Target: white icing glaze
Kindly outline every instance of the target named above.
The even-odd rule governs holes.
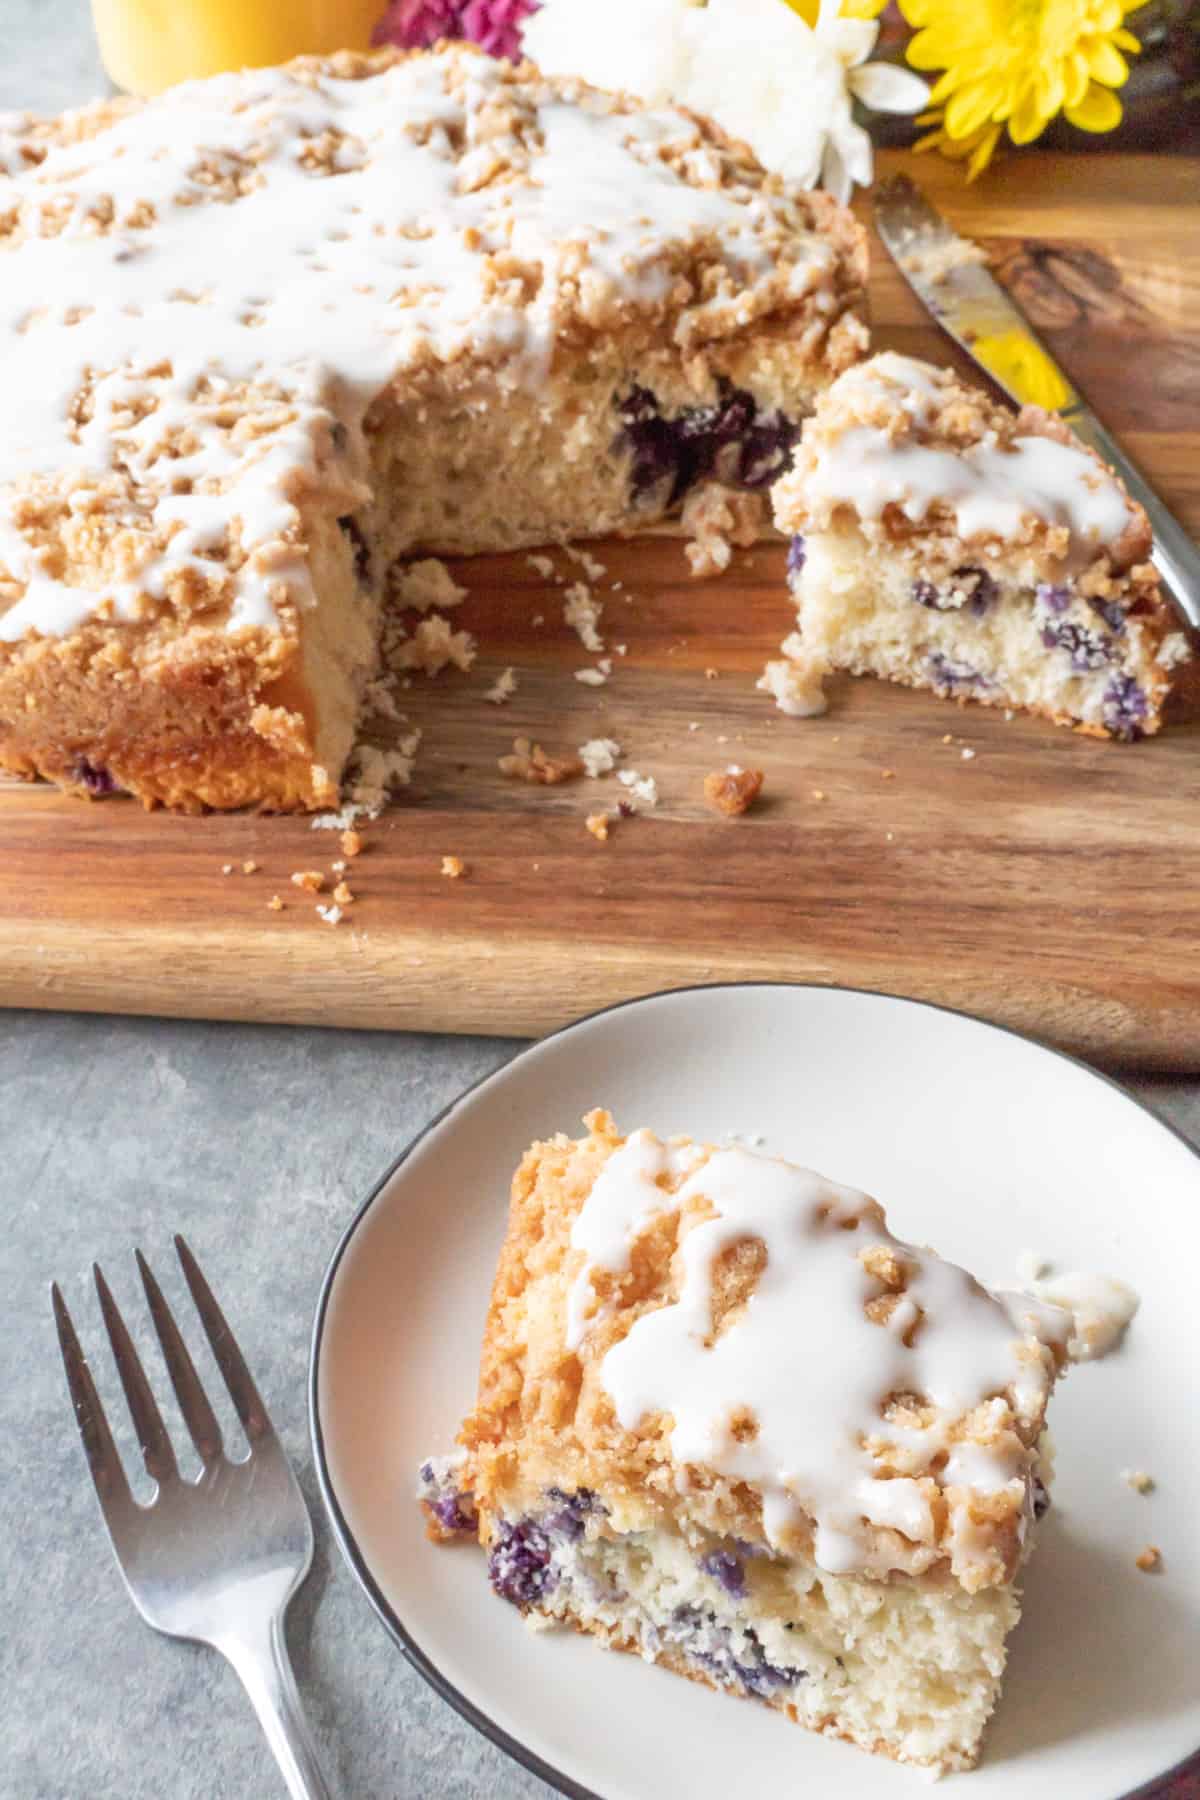
[[[1099,1359],[1117,1347],[1140,1304],[1140,1298],[1133,1289],[1113,1277],[1088,1272],[1068,1272],[1031,1282],[1031,1290],[1040,1299],[1066,1311],[1072,1318],[1072,1328],[1067,1347],[1068,1356],[1075,1362]]]
[[[1010,1431],[990,1444],[953,1438],[952,1426],[973,1409],[988,1403],[998,1422],[1006,1412],[1005,1391],[1031,1416],[1044,1402],[1050,1378],[1003,1304],[964,1271],[930,1253],[902,1245],[863,1208],[865,1196],[783,1161],[736,1148],[717,1151],[686,1173],[698,1152],[672,1150],[640,1131],[610,1158],[574,1224],[571,1243],[584,1257],[569,1298],[568,1344],[580,1347],[597,1315],[588,1316],[592,1270],[625,1271],[635,1239],[654,1215],[703,1196],[716,1213],[687,1231],[677,1252],[683,1282],[677,1301],[642,1315],[605,1356],[599,1373],[623,1428],[635,1431],[650,1414],[671,1415],[671,1451],[677,1463],[700,1465],[754,1486],[763,1497],[765,1531],[774,1543],[801,1511],[815,1522],[814,1559],[831,1573],[886,1571],[889,1554],[872,1546],[869,1526],[892,1526],[918,1545],[935,1542],[935,1516],[919,1481],[940,1451],[950,1455],[945,1480],[987,1493],[1008,1489],[1020,1504],[1031,1457]],[[750,1237],[765,1244],[767,1262],[742,1313],[711,1341],[714,1264],[724,1251]],[[908,1269],[908,1285],[885,1323],[872,1322],[863,1309],[883,1288],[859,1259],[868,1246],[890,1246]],[[894,1393],[919,1393],[933,1403],[932,1421],[919,1429],[884,1422],[881,1409]],[[887,1443],[894,1476],[882,1481],[864,1441],[872,1436]],[[1025,1305],[1061,1342],[1069,1321],[1034,1302]],[[756,1435],[742,1442],[731,1427],[746,1412],[756,1420]],[[974,1554],[969,1522],[960,1525],[959,1553]],[[661,1183],[675,1171],[686,1176],[674,1195]],[[919,1317],[911,1347],[902,1340]]]
[[[820,285],[834,259],[786,195],[688,185],[661,156],[666,145],[703,146],[698,127],[673,109],[618,115],[603,94],[567,101],[545,86],[529,111],[530,88],[501,90],[500,65],[475,57],[461,91],[447,92],[454,53],[407,60],[365,81],[320,77],[313,88],[276,69],[191,83],[117,121],[93,140],[54,148],[32,169],[19,156],[18,119],[0,119],[0,216],[17,208],[29,239],[0,256],[0,566],[25,592],[0,619],[0,640],[69,631],[105,600],[117,617],[135,617],[183,568],[220,576],[216,555],[239,540],[247,558],[231,579],[229,626],[272,626],[282,597],[312,603],[306,570],[296,550],[297,494],[312,482],[332,422],[348,426],[351,463],[366,408],[417,357],[483,353],[499,364],[499,380],[535,384],[550,362],[562,305],[560,278],[572,274],[584,317],[616,298],[629,309],[662,304],[673,279],[662,247],[716,234],[735,285],[744,290],[772,270],[785,232],[796,292]],[[96,485],[118,465],[130,470],[138,491],[126,509],[141,551],[98,593],[65,584],[22,530],[13,485],[39,475]],[[256,436],[218,431],[214,419],[232,383],[269,382],[279,402],[258,401],[272,428]],[[510,251],[543,274],[534,297],[498,277],[488,257]],[[326,133],[338,134],[331,175],[309,169],[300,153]],[[680,337],[695,331],[716,300],[698,299],[676,322]],[[202,161],[242,183],[223,198],[202,177]],[[92,380],[92,417],[76,424],[70,414],[86,378]],[[496,118],[514,95],[526,108],[521,131]],[[191,434],[183,452],[163,461],[168,435],[182,427]],[[145,533],[174,526],[166,553],[154,553]],[[43,208],[66,209],[66,225],[52,236]]]
[[[892,443],[884,432],[868,426],[852,426],[821,456],[805,482],[809,499],[853,506],[861,518],[877,519],[888,505],[896,505],[912,522],[921,523],[933,506],[940,503],[953,512],[957,534],[964,539],[989,536],[1014,539],[1030,516],[1069,529],[1075,548],[1093,551],[1116,542],[1129,524],[1130,506],[1118,485],[1081,449],[1039,436],[1017,437],[1008,449],[989,439],[957,451],[909,442]]]

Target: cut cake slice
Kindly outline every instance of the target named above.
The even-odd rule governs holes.
[[[798,609],[797,629],[762,679],[784,710],[802,714],[823,711],[821,682],[829,671],[871,674],[953,698],[1028,710],[1093,735],[1130,740],[1158,731],[1173,669],[1188,658],[1189,646],[1150,566],[1151,534],[1144,510],[1129,498],[1118,478],[1053,416],[1028,407],[1016,416],[945,369],[884,352],[843,375],[821,398],[790,470],[772,492],[776,522],[791,539],[787,578]]]
[[[757,1699],[811,1729],[934,1771],[971,1767],[1000,1688],[1007,1636],[1020,1614],[1016,1581],[1047,1499],[1048,1468],[1040,1445],[1045,1409],[1072,1328],[1069,1314],[1021,1296],[994,1297],[962,1270],[892,1236],[875,1201],[776,1158],[637,1132],[622,1140],[607,1113],[592,1113],[587,1138],[534,1144],[518,1170],[483,1343],[478,1402],[460,1431],[458,1453],[422,1466],[419,1494],[432,1538],[479,1537],[495,1592],[529,1615],[569,1625],[726,1693]]]

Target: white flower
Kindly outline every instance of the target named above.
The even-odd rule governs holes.
[[[872,178],[871,140],[852,118],[853,98],[878,111],[915,112],[927,102],[927,84],[909,71],[867,61],[879,35],[877,23],[839,18],[839,0],[822,0],[818,24],[812,29],[782,0],[603,0],[548,0],[525,26],[525,51],[548,72],[580,75],[600,86],[626,89],[652,102],[675,101],[712,117],[733,136],[747,142],[765,165],[806,187],[822,186],[846,201],[855,182],[866,185]]]

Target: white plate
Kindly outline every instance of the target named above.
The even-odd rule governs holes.
[[[1200,1533],[1196,1528],[1200,1457],[1199,1293],[1200,1164],[1182,1140],[1109,1082],[1069,1059],[1008,1032],[932,1006],[861,992],[751,984],[671,993],[605,1011],[537,1044],[465,1096],[409,1148],[360,1212],[333,1258],[314,1328],[311,1404],[318,1468],[339,1540],[384,1623],[430,1681],[473,1722],[562,1791],[619,1800],[716,1800],[787,1792],[858,1799],[914,1791],[912,1773],[805,1732],[763,1708],[711,1692],[569,1633],[533,1633],[489,1589],[479,1553],[429,1545],[412,1495],[418,1462],[451,1446],[458,1421],[473,1400],[477,1353],[513,1168],[532,1139],[577,1128],[584,1110],[607,1105],[624,1130],[640,1125],[712,1139],[763,1134],[768,1147],[879,1197],[898,1236],[930,1244],[993,1283],[1015,1284],[1017,1253],[1029,1248],[1058,1264],[1120,1274],[1142,1294],[1142,1308],[1119,1355],[1072,1371],[1051,1408],[1059,1459],[1054,1501],[1030,1573],[1025,1618],[1013,1641],[1005,1692],[968,1792],[974,1800],[1115,1800],[1159,1776],[1200,1747]],[[1149,1541],[1163,1548],[1163,1572],[1140,1574],[1133,1558]],[[1158,1486],[1142,1498],[1120,1479],[1128,1467],[1150,1470]]]

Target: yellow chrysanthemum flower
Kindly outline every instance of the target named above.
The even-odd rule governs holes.
[[[917,149],[936,148],[953,159],[967,160],[968,179],[974,179],[988,163],[1005,128],[1014,144],[1033,142],[1060,111],[1078,128],[1096,133],[1111,130],[1121,121],[1122,107],[1114,91],[1127,80],[1130,68],[1122,51],[1136,53],[1142,46],[1122,22],[1143,0],[928,0],[899,0],[902,13],[916,31],[906,51],[909,63],[922,71],[942,70],[930,96],[932,110],[920,120],[936,127],[916,144]]]

